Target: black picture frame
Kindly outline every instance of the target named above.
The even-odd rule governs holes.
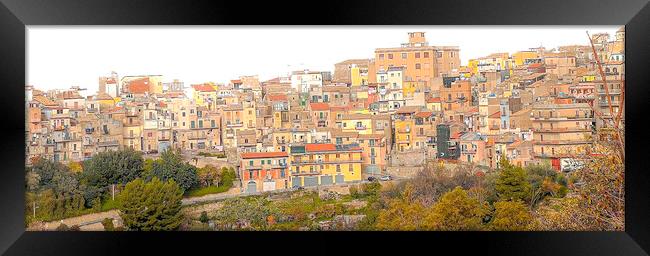
[[[1,165],[0,172],[0,251],[8,255],[113,254],[127,254],[181,251],[187,254],[198,249],[218,253],[250,253],[254,251],[285,253],[300,248],[306,252],[385,252],[389,249],[397,249],[401,253],[430,249],[432,253],[441,253],[443,248],[462,254],[471,251],[484,254],[554,255],[646,255],[650,250],[650,175],[644,159],[650,141],[645,124],[650,93],[649,69],[650,59],[650,7],[647,0],[606,0],[602,1],[576,0],[518,1],[514,0],[433,2],[429,1],[332,1],[317,3],[293,1],[283,2],[223,1],[168,1],[144,0],[140,1],[24,0],[0,0],[0,84],[3,88],[0,97],[4,139],[0,148]],[[264,24],[279,25],[303,24],[314,25],[626,25],[626,139],[626,232],[330,232],[189,232],[147,233],[125,232],[26,232],[24,226],[24,106],[26,26],[33,25],[260,25]]]

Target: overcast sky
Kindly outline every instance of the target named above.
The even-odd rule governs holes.
[[[374,48],[398,47],[408,40],[407,32],[424,31],[429,45],[444,45],[459,46],[462,65],[466,65],[468,60],[497,52],[514,52],[542,45],[548,49],[563,45],[578,44],[589,45],[585,30],[592,34],[602,32],[610,33],[612,40],[619,26],[553,26],[537,27],[515,26],[393,26],[263,27],[229,27],[207,26],[194,27],[78,26],[55,27],[51,26],[29,26],[27,33],[27,83],[39,89],[62,89],[77,85],[87,89],[87,93],[94,94],[98,87],[98,77],[116,71],[119,76],[150,74],[164,75],[164,80],[181,79],[186,85],[210,81],[217,82],[226,82],[241,75],[259,75],[262,81],[295,70],[306,69],[333,72],[335,63],[348,59],[374,57]]]

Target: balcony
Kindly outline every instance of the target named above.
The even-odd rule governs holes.
[[[560,128],[533,128],[534,133],[535,132],[546,133],[556,133],[575,132],[590,132],[593,130],[589,127],[562,127]]]
[[[201,134],[197,135],[192,134],[188,136],[188,139],[191,140],[198,140],[205,139],[208,137],[205,135],[199,135]]]
[[[229,128],[236,128],[243,127],[243,123],[241,122],[235,123],[231,123],[229,122],[225,125]]]
[[[475,149],[462,149],[461,152],[463,154],[476,154],[477,152],[477,150]]]
[[[355,129],[358,130],[365,130],[368,128],[365,126],[356,126]]]
[[[291,172],[291,176],[308,176],[319,175],[322,173],[319,171],[307,171],[305,172]]]
[[[261,165],[245,166],[244,169],[249,170],[262,170],[279,169],[286,169],[286,164],[274,164],[270,165],[266,164],[265,165]]]
[[[117,140],[113,140],[111,141],[107,141],[99,142],[98,141],[97,146],[102,147],[119,146],[119,142]]]

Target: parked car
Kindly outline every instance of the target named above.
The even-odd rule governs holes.
[[[389,175],[384,175],[386,176],[382,176],[380,179],[380,180],[385,181],[393,180],[391,179],[393,178]]]
[[[367,180],[372,182],[373,181],[377,180],[376,177],[372,176],[370,176],[370,178],[369,176]]]

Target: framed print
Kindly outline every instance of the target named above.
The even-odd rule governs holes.
[[[211,253],[281,253],[322,251],[371,253],[393,249],[409,252],[445,249],[464,253],[547,255],[646,255],[650,247],[648,213],[648,175],[643,164],[646,145],[644,122],[648,91],[648,1],[606,2],[573,1],[461,3],[338,1],[314,3],[171,1],[0,1],[2,103],[6,120],[2,173],[0,249],[8,255],[109,254],[207,251]]]

